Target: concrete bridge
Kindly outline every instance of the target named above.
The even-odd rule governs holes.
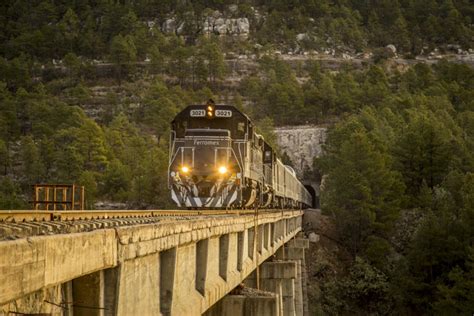
[[[308,313],[305,304],[305,280],[304,249],[307,245],[307,240],[296,238],[301,229],[302,212],[298,211],[264,212],[258,215],[224,215],[212,216],[166,217],[156,223],[123,226],[73,233],[33,236],[12,240],[0,241],[0,314],[81,315],[301,315]],[[249,290],[249,286],[260,290]]]

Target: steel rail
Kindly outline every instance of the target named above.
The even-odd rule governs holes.
[[[88,220],[114,218],[128,218],[151,217],[196,216],[232,215],[251,215],[255,214],[255,210],[100,210],[78,211],[71,211],[17,210],[8,210],[4,211],[0,210],[0,222],[16,222],[39,221],[61,221],[84,220]],[[259,212],[276,212],[282,210],[276,210],[271,209],[267,210],[259,210]]]

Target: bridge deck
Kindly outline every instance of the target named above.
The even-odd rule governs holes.
[[[168,220],[176,221],[194,219],[201,217],[206,218],[229,216],[252,215],[257,215],[254,210],[161,210],[127,210],[73,211],[46,211],[16,210],[14,211],[0,211],[0,241],[17,239],[40,235],[49,235],[56,234],[86,232],[98,229],[105,229],[115,227],[156,223]],[[281,212],[274,210],[258,210],[258,214]]]

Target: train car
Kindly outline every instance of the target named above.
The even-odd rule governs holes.
[[[311,197],[304,187],[297,179],[294,171],[281,163],[274,151],[261,135],[257,134],[251,121],[246,115],[234,107],[227,105],[217,105],[210,99],[206,105],[189,105],[172,120],[168,180],[172,198],[178,206],[190,208],[250,208],[259,207],[266,208],[285,207],[302,208],[311,205]]]

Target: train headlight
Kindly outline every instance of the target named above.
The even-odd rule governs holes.
[[[218,170],[221,175],[222,173],[222,175],[227,173],[228,170],[227,167],[223,166],[220,166]]]
[[[187,173],[190,171],[189,167],[185,166],[182,166],[181,169],[182,172],[186,174]]]

